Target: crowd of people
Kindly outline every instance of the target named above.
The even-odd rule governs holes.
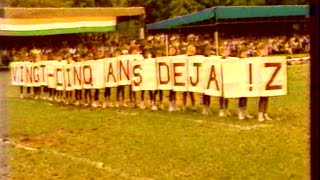
[[[94,58],[100,58],[97,56],[110,57],[114,51],[120,51],[122,54],[127,53],[132,46],[138,46],[141,51],[146,47],[151,46],[152,53],[155,54],[157,50],[161,50],[165,55],[169,55],[166,51],[166,38],[165,34],[159,34],[147,36],[145,40],[134,40],[123,35],[114,33],[95,34],[86,34],[76,37],[71,40],[63,40],[60,44],[50,45],[43,45],[39,46],[35,43],[31,46],[23,46],[20,48],[5,48],[0,50],[0,64],[7,65],[12,62],[27,58],[31,53],[32,49],[39,49],[39,54],[47,56],[51,60],[53,55],[71,56],[75,58],[87,56],[94,56]],[[247,48],[248,50],[249,56],[255,56],[256,47],[261,43],[267,43],[269,52],[269,54],[284,54],[309,53],[310,49],[310,39],[309,35],[293,35],[293,36],[255,37],[220,38],[217,46],[227,48],[230,52],[230,56],[237,56],[238,51],[243,48]],[[191,43],[195,46],[197,51],[196,54],[203,54],[203,47],[210,49],[211,53],[215,55],[218,54],[218,48],[216,46],[213,35],[207,34],[190,34],[186,35],[172,34],[167,37],[168,39],[169,51],[177,51],[178,54],[185,54],[187,45]]]
[[[67,60],[68,63],[114,57],[125,54],[141,54],[146,58],[151,57],[172,56],[184,54],[188,56],[199,55],[209,56],[214,55],[220,55],[223,59],[232,56],[240,58],[254,56],[264,56],[272,54],[279,54],[283,53],[288,54],[304,52],[309,52],[310,48],[310,41],[308,35],[303,35],[291,37],[280,37],[248,38],[219,39],[219,48],[217,48],[213,37],[209,35],[202,35],[190,34],[185,36],[174,34],[167,36],[164,34],[151,35],[142,40],[126,38],[124,35],[108,33],[110,34],[91,34],[84,36],[71,42],[67,41],[62,41],[59,46],[51,47],[47,46],[41,47],[37,47],[34,43],[33,47],[21,47],[19,50],[14,48],[1,51],[1,59],[7,59],[14,62],[27,61],[32,62],[54,60]],[[131,87],[122,86],[116,87],[116,100],[111,96],[112,88],[65,91],[60,91],[46,87],[24,87],[20,87],[21,98],[26,98],[43,99],[76,106],[91,106],[95,108],[133,107],[144,109],[149,106],[152,110],[165,109],[164,94],[163,90],[152,91],[148,91],[150,103],[146,103],[145,91],[137,92],[132,91]],[[176,101],[180,93],[170,90],[168,94],[169,104],[167,110],[174,111],[187,110],[188,104],[188,96],[190,97],[191,105],[191,110],[195,111],[197,105],[194,93],[188,92],[181,93],[182,97],[182,103]],[[260,97],[257,117],[259,121],[272,120],[267,111],[268,103],[268,97]],[[254,118],[246,111],[247,101],[247,97],[239,98],[238,111],[238,117],[240,120]],[[199,104],[203,107],[202,114],[211,114],[211,97],[203,94],[199,94],[201,99]],[[219,100],[220,109],[218,115],[221,117],[232,116],[228,106],[229,100],[222,97]]]

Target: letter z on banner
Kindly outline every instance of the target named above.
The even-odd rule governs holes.
[[[262,81],[262,85],[261,92],[260,96],[275,96],[286,95],[287,93],[287,65],[286,58],[281,56],[277,57],[278,56],[274,57],[263,57],[262,61],[261,62],[261,74],[263,74],[264,75],[260,78]]]
[[[249,58],[245,58],[237,60],[228,60],[228,59],[223,62],[223,96],[227,98],[248,97],[272,96],[283,95],[287,94],[287,80],[286,63],[285,58],[279,57],[253,57]]]

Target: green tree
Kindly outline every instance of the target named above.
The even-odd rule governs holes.
[[[73,0],[8,0],[7,3],[8,6],[11,7],[71,7],[73,4]]]

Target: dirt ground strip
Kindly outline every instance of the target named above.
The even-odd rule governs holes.
[[[7,105],[7,101],[6,94],[9,81],[9,72],[7,71],[0,71],[0,140],[5,139],[7,134],[7,111],[6,109]],[[7,178],[8,171],[7,156],[7,145],[4,143],[0,142],[0,180],[8,179]]]

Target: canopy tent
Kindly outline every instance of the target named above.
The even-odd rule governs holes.
[[[207,31],[210,29],[202,27],[214,27],[214,34],[215,46],[219,48],[219,27],[223,27],[224,29],[228,26],[241,23],[247,25],[251,23],[251,25],[260,26],[264,23],[264,28],[266,23],[268,27],[270,27],[270,22],[277,22],[276,26],[283,27],[284,22],[289,22],[293,23],[302,21],[304,24],[306,18],[309,14],[309,6],[305,5],[277,5],[273,6],[219,6],[206,9],[205,10],[190,14],[176,17],[171,19],[158,22],[150,24],[147,24],[147,30],[155,32],[164,31],[180,31],[183,27],[184,29],[199,28],[194,30],[198,32],[201,28]],[[239,27],[232,31],[236,33],[239,29]],[[242,27],[242,29],[248,29],[249,27]],[[271,28],[266,28],[267,32]],[[283,25],[279,26],[279,23]]]
[[[93,32],[107,32],[116,30],[116,25],[117,17],[122,16],[145,16],[145,11],[143,7],[119,7],[115,8],[0,8],[0,36],[34,36],[43,35],[66,34],[72,33]]]
[[[156,30],[178,28],[190,24],[202,22],[203,21],[212,20],[213,24],[217,24],[221,20],[233,20],[255,18],[268,18],[277,17],[300,16],[309,16],[309,6],[305,5],[277,5],[273,6],[219,6],[210,8],[205,10],[190,14],[181,16],[178,16],[174,18],[150,24],[147,24],[147,30]]]

